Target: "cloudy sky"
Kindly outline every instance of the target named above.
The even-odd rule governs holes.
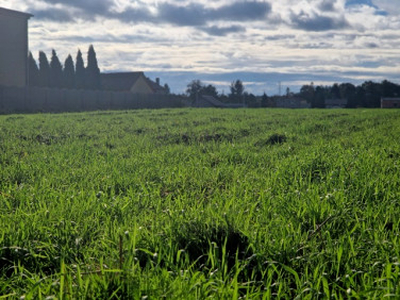
[[[37,60],[39,50],[45,51],[50,59],[51,49],[55,49],[63,62],[69,53],[75,58],[78,47],[85,54],[90,44],[94,44],[100,69],[104,72],[121,71],[144,71],[150,78],[161,77],[161,83],[168,83],[172,91],[177,93],[184,92],[187,84],[195,78],[207,83],[215,84],[220,92],[229,93],[229,84],[238,78],[243,81],[248,92],[259,94],[265,91],[270,95],[279,93],[279,81],[284,91],[288,86],[296,92],[301,85],[313,82],[317,85],[327,85],[344,82],[361,83],[366,80],[380,81],[384,79],[400,83],[400,0],[181,0],[0,0],[1,7],[27,12],[34,15],[29,24],[30,48]]]

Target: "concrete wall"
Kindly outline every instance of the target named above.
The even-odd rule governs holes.
[[[0,86],[0,114],[15,113],[55,112],[75,112],[84,111],[107,110],[135,109],[154,108],[164,108],[183,107],[184,103],[181,97],[170,95],[157,95],[135,94],[128,92],[117,92],[103,91],[81,90],[57,89],[34,87],[14,87]]]
[[[0,8],[0,84],[8,86],[17,86],[21,87],[27,85],[28,75],[27,71],[28,43],[28,20],[30,16],[27,14]]]

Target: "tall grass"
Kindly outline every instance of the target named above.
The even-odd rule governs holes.
[[[397,110],[247,110],[178,109],[62,114],[16,115],[0,116],[0,294],[4,298],[55,298],[168,299],[241,298],[270,299],[279,298],[296,299],[395,298],[400,296],[399,266],[400,182],[400,115]]]

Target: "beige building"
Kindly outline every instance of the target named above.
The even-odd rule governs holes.
[[[3,8],[0,7],[0,85],[11,86],[17,86],[19,87],[28,85],[28,19],[33,15]]]

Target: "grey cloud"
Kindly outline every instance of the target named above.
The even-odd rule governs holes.
[[[245,21],[254,20],[260,20],[264,19],[267,14],[271,11],[271,5],[267,2],[258,2],[252,1],[254,2],[238,2],[210,11],[210,17],[214,19],[233,20]]]
[[[145,8],[129,8],[122,12],[118,13],[113,12],[108,14],[108,17],[115,19],[117,19],[123,22],[130,23],[136,23],[147,22],[154,23],[156,22],[155,18],[151,14],[149,10]]]
[[[200,26],[205,24],[209,21],[216,21],[220,20],[231,21],[243,21],[262,20],[271,10],[271,5],[266,2],[256,2],[239,2],[213,9],[208,8],[199,4],[191,4],[186,6],[182,6],[166,3],[161,4],[159,7],[159,20],[183,26]]]
[[[50,9],[42,10],[33,10],[31,11],[35,18],[39,19],[43,19],[60,22],[69,22],[73,21],[75,17],[68,11],[64,10],[65,9],[53,8],[48,8]]]
[[[158,12],[156,15],[150,13],[149,9],[143,5],[137,8],[129,8],[122,12],[118,13],[111,11],[115,0],[93,0],[89,1],[73,0],[61,1],[63,0],[43,0],[49,4],[61,4],[66,6],[65,12],[63,20],[69,20],[72,18],[80,18],[91,19],[100,16],[118,19],[124,22],[135,23],[142,22],[174,24],[180,26],[194,26],[192,27],[205,26],[208,22],[217,21],[236,21],[243,22],[257,20],[262,20],[271,10],[271,5],[267,2],[253,1],[249,2],[243,1],[219,7],[214,9],[201,4],[191,4],[185,5],[173,4],[165,2],[160,3],[157,8]],[[38,11],[38,18],[52,19],[56,20],[56,16],[51,15],[55,12],[55,8],[48,8],[50,9]],[[77,9],[79,13],[71,14],[67,13],[68,7]]]
[[[111,0],[92,0],[88,1],[76,0],[42,0],[45,2],[49,4],[62,4],[68,7],[78,8],[84,12],[85,12],[85,15],[103,15],[108,13],[111,6],[112,7],[115,1]]]
[[[202,6],[198,4],[191,4],[187,6],[181,6],[173,5],[166,3],[164,3],[159,6],[159,11],[158,20],[178,25],[185,26],[195,26],[204,25],[208,18],[208,11]]]
[[[287,34],[279,34],[277,35],[266,36],[265,39],[266,40],[273,41],[284,40],[288,40],[288,39],[290,40],[295,38],[296,37],[295,35]]]
[[[334,6],[336,1],[328,0],[321,0],[321,2],[316,6],[322,11],[335,11],[335,7]]]
[[[370,48],[379,48],[379,45],[378,44],[373,42],[368,42],[370,43],[365,43],[365,47]]]
[[[337,18],[321,15],[316,14],[311,16],[302,12],[300,15],[296,15],[292,13],[291,18],[293,24],[295,28],[299,28],[308,31],[324,31],[336,29],[342,29],[348,27],[349,25],[345,18],[339,15]]]
[[[218,36],[225,36],[231,33],[245,32],[246,30],[246,28],[241,26],[232,26],[226,27],[210,26],[212,27],[207,27],[202,30],[204,31],[211,35]]]

